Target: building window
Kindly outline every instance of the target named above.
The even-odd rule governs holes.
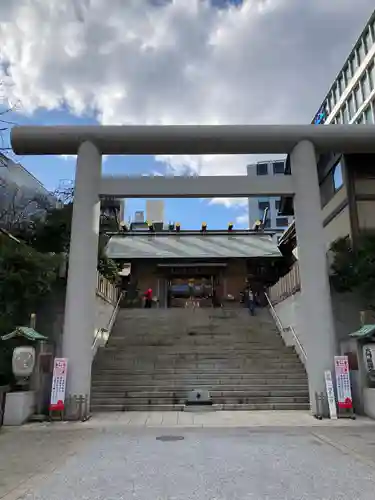
[[[320,185],[321,202],[323,208],[333,197],[343,184],[343,176],[341,164],[339,161],[329,172]]]
[[[340,95],[344,92],[345,88],[345,85],[344,80],[342,75],[341,74],[338,80],[338,86],[340,91]]]
[[[284,174],[285,165],[284,162],[274,162],[273,165],[273,171],[274,175],[279,174]]]
[[[336,102],[338,102],[340,98],[341,95],[340,90],[338,86],[339,85],[335,85],[334,87],[334,91]]]
[[[368,28],[366,34],[365,33],[365,38],[366,52],[368,52],[370,50],[373,43],[372,38],[371,30],[372,29]]]
[[[266,218],[268,219],[266,219],[263,227],[266,229],[272,228],[271,227],[271,221],[269,217]]]
[[[339,163],[337,163],[333,169],[333,180],[334,190],[337,191],[343,186],[343,179],[342,166],[340,161]]]
[[[276,200],[275,203],[275,208],[277,212],[280,210],[281,202],[280,200]]]
[[[349,65],[348,63],[345,67],[344,72],[345,77],[346,85],[348,85],[352,77],[351,72],[351,70]]]
[[[375,89],[375,64],[373,63],[369,66],[369,70],[368,68],[370,78],[371,86],[372,89]]]
[[[287,227],[288,225],[288,218],[286,217],[277,217],[276,220],[276,227],[280,228],[281,227]]]
[[[365,109],[364,114],[366,122],[366,124],[373,124],[374,122],[373,123],[374,118],[372,110],[371,105],[370,105]]]
[[[268,175],[268,164],[266,163],[258,163],[257,166],[257,175],[259,176]]]
[[[365,48],[363,43],[361,42],[358,47],[357,50],[357,52],[359,64],[360,66],[363,61],[364,61],[366,53],[365,52]]]
[[[369,74],[366,72],[364,76],[362,77],[361,82],[361,87],[364,100],[366,100],[369,95],[371,91],[370,85]]]
[[[349,114],[349,109],[347,103],[344,108],[343,110],[342,108],[342,113],[341,117],[342,119],[342,123],[347,124],[348,124],[350,119]]]
[[[354,102],[353,95],[350,95],[347,101],[347,105],[348,109],[349,120],[353,117],[356,111],[355,108]]]
[[[329,100],[330,107],[331,111],[332,111],[335,105],[334,93],[330,93]]]
[[[270,209],[270,202],[268,201],[258,201],[258,206],[259,210],[263,213],[265,209]]]
[[[351,72],[354,77],[354,75],[358,67],[358,64],[356,54],[354,53],[351,57],[349,63],[351,68]]]
[[[357,110],[360,107],[363,102],[363,97],[361,89],[359,86],[360,85],[357,85],[354,90],[355,97]]]

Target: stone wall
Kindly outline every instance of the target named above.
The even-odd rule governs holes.
[[[360,304],[358,298],[353,294],[340,294],[332,290],[332,306],[335,324],[335,328],[338,345],[338,350],[339,354],[356,353],[356,348],[349,334],[360,328]],[[309,356],[308,341],[309,340],[306,336],[301,309],[301,292],[297,292],[274,305],[274,308],[281,322],[284,329],[292,326],[308,357]],[[357,368],[351,371],[351,381],[354,406],[357,413],[363,413],[362,386],[360,374]],[[296,341],[291,330],[284,330],[283,335],[284,340],[287,345],[295,345]],[[296,349],[298,352],[298,345]]]
[[[350,293],[344,294],[340,294],[332,290],[331,294],[332,300],[332,305],[335,324],[336,335],[338,342],[346,340],[349,334],[356,330],[360,327],[360,303],[358,299],[355,295]],[[281,321],[284,327],[292,326],[297,332],[302,344],[304,339],[303,332],[303,320],[301,310],[301,292],[298,292],[274,305],[275,310]]]

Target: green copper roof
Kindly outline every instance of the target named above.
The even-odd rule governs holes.
[[[106,254],[109,258],[118,259],[175,259],[240,258],[263,257],[281,257],[281,253],[271,235],[263,234],[252,234],[234,233],[214,234],[210,233],[204,234],[197,233],[195,234],[184,233],[162,234],[130,234],[111,236],[106,248]]]
[[[364,325],[358,330],[350,334],[351,337],[365,339],[363,338],[371,337],[375,332],[375,324],[372,324],[368,325]]]
[[[2,340],[8,340],[17,337],[17,336],[24,337],[29,340],[36,341],[41,341],[48,340],[48,338],[39,333],[32,328],[28,327],[17,327],[14,331],[1,337]]]

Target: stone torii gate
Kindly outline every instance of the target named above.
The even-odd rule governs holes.
[[[325,392],[324,370],[333,369],[333,358],[337,351],[326,257],[326,248],[323,233],[316,155],[332,151],[346,153],[375,153],[375,126],[363,125],[341,125],[261,126],[246,125],[242,126],[100,126],[14,127],[10,136],[14,153],[21,155],[39,154],[44,155],[77,154],[75,189],[63,339],[63,355],[69,359],[67,395],[90,395],[92,358],[91,349],[94,328],[96,272],[100,206],[100,195],[110,195],[118,197],[235,197],[294,195],[295,221],[298,241],[302,296],[303,324],[307,334],[307,367],[311,406],[315,411],[315,392]],[[102,154],[248,154],[252,153],[290,153],[291,176],[260,177],[250,180],[247,176],[217,177],[129,177],[101,178]]]

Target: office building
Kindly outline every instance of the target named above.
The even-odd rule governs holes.
[[[164,222],[164,205],[165,205],[163,200],[147,200],[146,203],[146,218],[147,222],[152,223],[157,223]]]
[[[336,78],[313,119],[312,123],[317,124],[375,124],[374,106],[375,98],[375,11],[374,11]]]
[[[342,153],[338,150],[324,154],[320,154],[317,160],[317,172],[320,189],[321,210],[324,241],[326,246],[328,267],[330,273],[331,251],[332,244],[341,239],[349,239],[354,247],[365,233],[375,234],[375,155],[367,153]],[[319,108],[312,121],[316,126],[331,124],[373,125],[375,121],[374,109],[375,99],[375,11],[374,11]],[[282,277],[269,291],[271,301],[284,330],[293,332],[288,342],[298,350],[300,346],[308,346],[309,342],[304,322],[300,315],[302,300],[303,284],[300,273],[298,236],[294,221],[279,240],[279,247],[284,255],[292,253],[296,259],[290,272]],[[360,327],[360,311],[366,308],[366,304],[360,296],[354,292],[346,294],[338,293],[333,286],[331,292],[332,307],[337,345],[348,346],[351,339],[348,335]],[[353,377],[352,385],[354,405],[358,411],[366,411],[366,404],[363,399],[364,388],[360,377]],[[294,216],[293,198],[286,196],[281,199],[280,212],[286,216]],[[291,173],[290,156],[287,157],[285,171],[287,175]]]
[[[368,155],[342,155],[337,152],[325,155],[321,155],[318,160],[318,174],[320,185],[323,222],[326,236],[327,248],[337,239],[342,236],[356,237],[363,230],[371,230],[375,227],[372,214],[375,209],[375,203],[373,199],[375,188],[372,171],[372,157]],[[374,11],[346,60],[315,115],[311,123],[316,125],[331,124],[375,124],[375,11]],[[283,198],[281,202],[281,212],[284,216],[293,214],[292,202],[291,198]],[[288,159],[286,165],[286,173],[291,172]],[[289,229],[288,234],[294,232],[294,222]]]
[[[289,225],[292,219],[289,217],[279,215],[280,202],[280,198],[274,197],[261,197],[257,198],[249,198],[248,203],[249,227],[251,229],[257,220],[262,220],[266,209],[267,209],[267,217],[265,225],[265,228],[275,230],[276,233],[282,233]],[[285,160],[276,160],[272,161],[264,161],[253,164],[247,166],[247,175],[251,177],[273,175],[284,175],[285,164]]]

